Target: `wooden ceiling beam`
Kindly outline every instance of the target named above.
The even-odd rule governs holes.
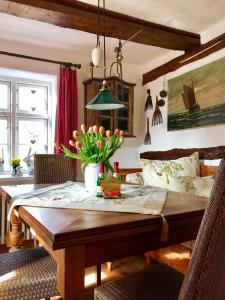
[[[0,12],[14,15],[21,17],[40,21],[63,27],[74,29],[96,34],[97,26],[97,17],[98,7],[78,1],[72,0],[63,0],[59,1],[53,0],[0,0]],[[134,37],[133,42],[170,49],[175,50],[183,50],[185,51],[194,47],[200,45],[200,36],[201,35],[157,24],[116,12],[106,10],[106,20],[105,24],[106,34],[107,37],[118,38],[126,40],[136,33],[138,30],[142,29],[141,33]],[[102,17],[100,34],[103,35],[103,28]],[[102,15],[102,9],[100,9],[101,13]]]
[[[173,59],[166,63],[144,74],[143,73],[143,78],[142,82],[144,86],[146,84],[149,82],[153,81],[162,76],[170,72],[172,72],[176,70],[185,65],[203,58],[225,47],[225,34],[223,34],[206,43],[201,45],[198,47],[174,59]]]

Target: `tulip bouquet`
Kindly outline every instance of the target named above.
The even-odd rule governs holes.
[[[77,130],[73,130],[73,140],[69,140],[69,144],[76,149],[76,153],[71,152],[68,148],[62,145],[62,151],[67,155],[65,156],[77,159],[82,160],[82,173],[85,167],[90,163],[97,163],[104,162],[107,171],[109,170],[113,171],[113,168],[110,163],[109,159],[112,157],[116,150],[120,148],[124,141],[124,136],[122,130],[116,129],[113,134],[110,130],[105,131],[104,127],[100,126],[99,128],[95,125],[87,130],[83,123],[81,126],[81,133]]]

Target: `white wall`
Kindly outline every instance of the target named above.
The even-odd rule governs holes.
[[[134,134],[137,138],[127,138],[124,145],[115,155],[113,160],[119,161],[121,167],[137,167],[139,152],[158,149],[162,150],[177,147],[200,147],[215,146],[225,144],[224,133],[225,135],[225,125],[194,129],[171,132],[167,132],[167,105],[161,109],[163,114],[163,124],[151,129],[152,145],[148,146],[143,145],[144,136],[146,131],[146,116],[152,117],[152,112],[144,113],[144,105],[147,97],[146,92],[147,88],[151,89],[154,102],[155,96],[162,89],[163,77],[156,80],[142,87],[142,74],[168,61],[177,56],[183,54],[179,51],[169,51],[166,55],[143,66],[127,64],[125,55],[123,67],[124,80],[136,83],[134,98]],[[90,78],[89,64],[90,58],[79,53],[66,50],[40,47],[13,41],[0,40],[1,50],[62,61],[67,61],[75,63],[82,63],[82,68],[78,72],[78,88],[79,110],[79,125],[83,122],[84,97],[83,80]],[[59,66],[53,64],[0,55],[0,68],[6,68],[32,72],[40,74],[40,79],[49,78],[57,79]],[[189,65],[185,66],[174,72],[167,75],[167,80],[189,71],[200,66],[225,56],[225,48],[203,59]],[[202,33],[202,41],[205,42],[224,32],[225,24],[225,20],[206,31]],[[102,78],[102,74],[98,72],[94,76]]]
[[[151,128],[152,145],[147,146],[142,144],[139,148],[139,152],[170,149],[178,147],[186,148],[195,147],[207,147],[225,145],[225,125],[212,126],[208,127],[182,130],[169,132],[167,130],[167,114],[168,106],[167,108],[167,101],[164,107],[160,108],[163,116],[163,124]],[[210,55],[205,58],[184,66],[176,71],[166,75],[166,80],[176,77],[187,72],[214,61],[225,56],[225,49],[223,49]],[[221,34],[224,33],[225,24],[225,20],[217,24],[208,31],[202,33],[202,42],[204,43]],[[153,96],[153,100],[155,101],[155,97],[162,89],[164,77],[161,77],[156,80],[145,85],[142,90],[142,99],[146,93],[147,88],[150,88]],[[181,53],[171,52],[152,63],[146,64],[141,71],[144,73],[172,59]],[[148,111],[146,115],[152,119],[153,111]],[[144,140],[144,135],[142,135],[142,136]]]
[[[65,51],[54,49],[39,47],[12,41],[0,40],[1,50],[11,52],[44,58],[83,64],[82,68],[77,72],[78,78],[79,120],[79,124],[83,123],[84,111],[84,95],[83,80],[90,78],[90,71],[89,67],[90,57],[84,56],[82,54],[69,51]],[[140,136],[143,130],[141,122],[138,121],[142,119],[143,113],[142,106],[140,105],[142,88],[141,81],[141,72],[138,66],[129,64],[123,63],[123,75],[125,81],[136,83],[136,87],[134,89],[134,134],[137,138],[127,138],[125,141],[124,147],[116,153],[114,160],[119,161],[121,167],[132,167],[137,165],[138,151],[138,147],[141,143]],[[13,70],[26,71],[30,72],[30,76],[34,78],[45,79],[50,79],[57,81],[59,66],[54,64],[18,58],[4,55],[0,55],[0,75],[8,73],[9,69]],[[97,77],[102,77],[102,73],[101,70],[93,75]],[[23,73],[13,71],[14,76],[23,76]],[[38,73],[38,76],[33,73]],[[109,67],[110,62],[108,62]]]

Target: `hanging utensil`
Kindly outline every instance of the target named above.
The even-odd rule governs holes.
[[[144,143],[146,145],[150,145],[151,143],[151,139],[149,127],[149,118],[147,118],[147,131],[145,136]]]
[[[165,104],[165,100],[163,99],[159,99],[158,101],[158,105],[159,107],[163,107]]]
[[[152,109],[153,107],[152,98],[150,93],[150,89],[147,89],[147,95],[148,93],[147,99],[145,105],[145,111],[147,111],[147,109]]]
[[[156,96],[156,103],[155,110],[153,114],[152,121],[152,126],[158,125],[162,123],[163,123],[162,113],[161,112],[158,105],[158,96]]]
[[[165,74],[163,82],[163,88],[160,92],[159,94],[161,98],[163,98],[167,97],[168,94],[166,90],[165,90],[166,76]]]

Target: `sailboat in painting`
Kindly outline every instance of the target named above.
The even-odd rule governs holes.
[[[196,100],[194,88],[193,84],[193,80],[192,83],[192,85],[190,86],[183,84],[183,92],[181,93],[185,107],[189,110],[190,113],[196,113],[200,112],[200,106],[197,102]]]

